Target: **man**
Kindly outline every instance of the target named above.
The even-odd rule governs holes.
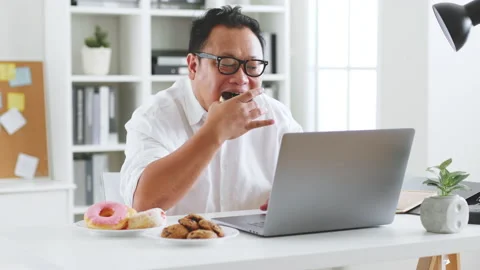
[[[173,216],[192,212],[199,213],[256,209],[267,201],[272,184],[282,135],[287,132],[301,132],[301,128],[284,105],[263,93],[261,76],[267,63],[263,59],[263,43],[258,22],[242,14],[238,8],[224,7],[220,9],[211,9],[202,17],[193,22],[187,59],[189,73],[187,78],[177,81],[169,88],[156,94],[150,102],[137,109],[125,126],[127,131],[126,158],[121,170],[121,192],[126,204],[140,211],[159,206]],[[222,95],[229,100],[218,102]]]

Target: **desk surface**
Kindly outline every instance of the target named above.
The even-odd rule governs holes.
[[[205,247],[181,247],[160,243],[152,239],[139,237],[131,238],[111,238],[94,236],[78,230],[72,226],[54,227],[30,227],[0,228],[0,265],[16,262],[34,262],[48,269],[81,269],[180,269],[186,268],[203,269],[302,269],[313,269],[408,259],[441,254],[456,253],[475,250],[480,240],[480,226],[470,225],[459,234],[429,234],[423,229],[418,216],[408,215],[397,215],[393,224],[374,228],[270,238],[263,238],[245,233],[217,245]],[[233,213],[239,215],[257,213],[257,211],[244,211]],[[204,215],[208,217],[230,215],[230,213]],[[169,223],[175,223],[178,217],[169,217]],[[15,255],[7,254],[14,254],[22,260],[15,261]]]

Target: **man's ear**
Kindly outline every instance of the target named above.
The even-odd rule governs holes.
[[[189,73],[189,77],[192,81],[194,79],[199,65],[198,59],[194,54],[190,53],[187,56],[187,62]]]

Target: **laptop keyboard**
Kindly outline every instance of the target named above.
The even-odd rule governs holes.
[[[262,228],[264,227],[264,223],[263,221],[261,222],[255,222],[249,223],[247,224],[257,227]]]

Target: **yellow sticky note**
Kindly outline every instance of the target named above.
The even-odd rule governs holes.
[[[15,108],[17,108],[22,113],[25,107],[25,98],[24,93],[12,93],[12,92],[7,94],[7,97],[8,109]]]
[[[0,63],[0,81],[7,81],[15,79],[16,75],[16,68],[15,64],[11,63]]]

